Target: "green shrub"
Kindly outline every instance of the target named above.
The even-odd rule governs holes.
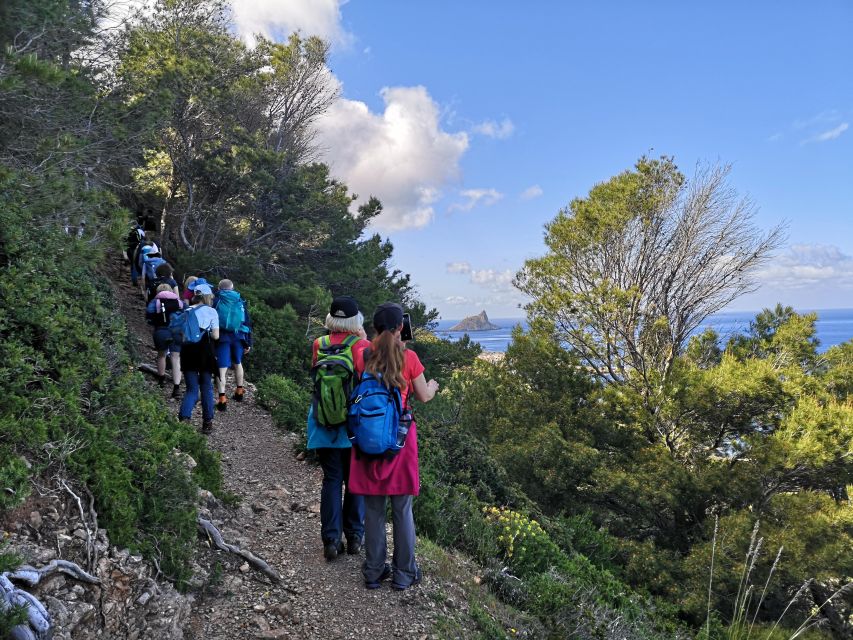
[[[273,308],[262,301],[249,298],[249,308],[254,326],[253,333],[254,339],[252,351],[247,355],[244,361],[247,375],[251,379],[257,381],[270,374],[282,375],[298,381],[307,382],[310,363],[310,342],[304,335],[302,322],[293,308],[289,305],[279,308]]]
[[[435,378],[442,386],[449,381],[455,371],[472,363],[482,351],[481,346],[466,335],[458,341],[452,341],[440,338],[424,329],[415,333],[415,338],[408,346],[417,353],[422,362],[428,367],[430,377]]]
[[[562,559],[562,554],[538,522],[522,514],[507,508],[485,507],[484,512],[487,521],[494,530],[502,553],[516,574],[525,577],[544,572]]]
[[[420,534],[425,535],[439,545],[462,550],[482,562],[495,557],[499,550],[497,540],[492,529],[486,522],[481,511],[480,503],[470,488],[462,486],[451,487],[440,482],[422,471],[421,493],[414,505],[415,520]]]
[[[15,455],[11,447],[7,446],[0,446],[0,495],[0,511],[14,507],[22,501],[29,493],[29,483],[30,471],[22,458]],[[0,433],[6,431],[0,424]]]
[[[304,428],[311,399],[311,394],[292,380],[281,375],[266,375],[257,385],[257,401],[270,412],[276,425],[290,431],[299,431]]]
[[[572,516],[561,516],[543,519],[542,524],[551,538],[563,552],[568,554],[577,553],[584,555],[596,566],[612,571],[619,569],[614,561],[618,546],[617,542],[610,534],[596,526],[588,512]]]
[[[132,547],[159,559],[162,570],[180,584],[186,578],[196,537],[195,522],[196,481],[219,493],[221,480],[218,458],[189,424],[176,422],[159,396],[151,393],[127,353],[128,333],[108,283],[91,268],[103,260],[100,247],[86,238],[79,240],[44,222],[50,211],[78,207],[78,199],[91,204],[88,214],[121,223],[124,217],[112,199],[81,188],[66,177],[20,176],[0,169],[0,326],[0,379],[4,380],[4,401],[0,406],[0,482],[17,493],[2,492],[1,510],[24,499],[28,478],[40,472],[69,474],[92,491],[100,518],[115,545]],[[190,454],[198,463],[192,479],[175,460],[174,449]],[[29,469],[20,456],[26,457],[33,467]]]

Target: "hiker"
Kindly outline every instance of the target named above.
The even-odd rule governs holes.
[[[131,281],[133,286],[138,286],[138,278],[140,273],[136,265],[135,257],[137,249],[141,243],[145,240],[145,232],[142,226],[137,222],[132,227],[127,236],[125,256],[128,264],[130,265],[130,271]]]
[[[392,457],[378,457],[359,454],[357,447],[352,447],[349,491],[363,495],[365,503],[365,559],[361,568],[367,589],[378,589],[382,581],[393,577],[392,589],[403,590],[421,581],[421,571],[415,559],[415,529],[412,508],[414,496],[418,495],[420,489],[416,424],[411,421],[402,448]],[[420,402],[429,402],[438,391],[438,383],[432,379],[427,382],[424,376],[424,368],[415,352],[407,349],[399,337],[403,326],[403,310],[399,304],[385,303],[378,306],[373,317],[373,326],[377,333],[364,360],[356,362],[357,373],[361,375],[370,374],[378,378],[387,389],[399,388],[402,412],[401,417],[409,405],[409,399],[413,394]],[[387,557],[385,526],[386,501],[389,496],[392,508],[394,550],[391,566],[385,562]]]
[[[168,264],[162,257],[157,247],[152,245],[152,250],[143,252],[142,263],[141,285],[143,297],[148,301],[148,296],[149,284],[158,278],[156,269],[163,264]],[[169,274],[173,271],[169,266]],[[178,285],[175,282],[175,287]]]
[[[179,420],[189,421],[200,394],[203,420],[202,433],[211,433],[213,426],[214,401],[212,376],[217,374],[217,366],[214,341],[220,337],[218,313],[212,308],[213,298],[213,291],[209,284],[201,278],[191,284],[194,293],[190,306],[185,311],[194,313],[202,334],[198,342],[184,342],[181,346],[180,366],[186,385],[186,391],[179,410]]]
[[[132,265],[136,272],[137,278],[141,278],[143,273],[143,261],[145,256],[155,250],[154,243],[149,239],[145,239],[138,244],[132,258]],[[134,284],[138,284],[138,281]]]
[[[171,317],[174,313],[183,309],[183,303],[168,283],[161,283],[156,290],[155,297],[148,303],[146,311],[147,320],[154,327],[153,334],[153,340],[157,355],[157,371],[160,388],[165,385],[166,375],[166,355],[170,355],[173,386],[171,398],[178,398],[180,390],[181,375],[180,364],[180,355],[181,345],[173,341],[172,334],[169,325]]]
[[[145,297],[145,265],[150,256],[156,255],[161,257],[159,248],[152,239],[147,238],[138,245],[134,257],[133,262],[141,279],[140,282],[142,295]]]
[[[364,501],[361,496],[353,495],[349,489],[350,452],[351,447],[346,428],[346,406],[355,373],[355,361],[360,359],[364,348],[371,344],[364,338],[363,317],[354,298],[343,296],[333,299],[324,324],[330,334],[315,340],[312,347],[312,376],[315,380],[315,399],[309,410],[307,423],[308,449],[315,451],[323,471],[320,508],[322,541],[324,557],[330,562],[344,551],[343,537],[346,537],[346,552],[351,555],[357,554],[362,547],[364,532]],[[336,403],[343,413],[336,419],[329,416],[330,411],[324,405],[330,392],[320,388],[323,383],[317,365],[331,360],[330,356],[345,358],[341,372],[346,382],[338,389],[342,397]],[[327,426],[318,422],[318,415],[325,422],[340,422],[335,426]],[[334,376],[335,372],[327,368]]]
[[[193,292],[190,286],[193,283],[199,278],[193,275],[187,275],[183,283],[183,291],[181,294],[181,298],[185,301],[186,305],[188,305],[193,296]]]
[[[159,286],[163,284],[169,285],[171,291],[180,299],[180,293],[177,282],[174,278],[174,269],[168,262],[164,261],[155,267],[154,272],[155,278],[150,280],[146,277],[145,286],[147,303],[153,300],[159,290]]]
[[[245,391],[244,384],[244,371],[242,363],[243,356],[250,351],[252,342],[251,323],[245,302],[234,288],[233,281],[224,278],[219,283],[213,305],[219,316],[220,335],[216,349],[219,369],[217,410],[223,411],[227,408],[226,385],[226,376],[228,368],[233,368],[236,386],[233,399],[239,402],[243,400]]]

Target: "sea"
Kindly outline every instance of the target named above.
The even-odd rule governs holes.
[[[833,346],[853,339],[853,309],[824,309],[822,310],[798,310],[799,313],[817,312],[816,332],[820,345],[818,350],[822,352]],[[490,322],[500,327],[498,330],[471,332],[467,332],[474,341],[479,342],[484,351],[505,352],[511,340],[511,331],[518,324],[526,331],[528,327],[525,318],[490,318]],[[758,312],[731,311],[718,313],[711,316],[700,326],[699,333],[709,327],[716,330],[724,343],[732,334],[748,332],[750,322],[754,319]],[[448,331],[461,320],[439,320],[436,332],[439,336],[454,341],[460,339],[466,332]]]

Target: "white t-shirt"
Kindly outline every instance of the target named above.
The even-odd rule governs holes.
[[[211,307],[204,304],[194,308],[194,312],[199,324],[200,330],[210,330],[219,328],[219,319],[217,311]]]

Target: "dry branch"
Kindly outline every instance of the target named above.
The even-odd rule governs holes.
[[[210,541],[216,548],[233,553],[243,558],[251,565],[266,575],[275,582],[280,582],[281,578],[278,573],[263,560],[254,555],[249,551],[241,549],[237,546],[229,544],[225,542],[220,531],[208,520],[199,517],[197,521],[199,532],[207,536]]]

